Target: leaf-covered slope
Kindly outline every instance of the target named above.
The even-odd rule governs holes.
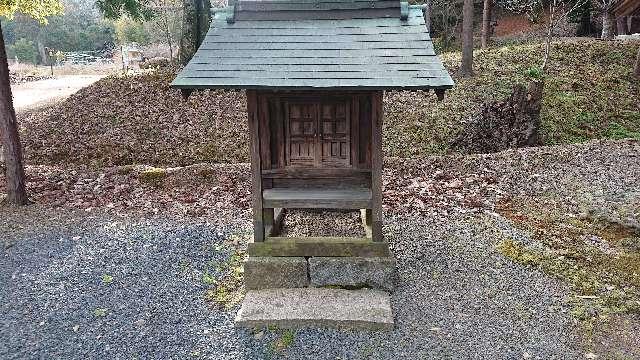
[[[606,42],[594,40],[553,43],[552,57],[548,65],[542,113],[542,135],[544,144],[574,143],[596,138],[620,138],[631,137],[640,138],[640,83],[632,74],[632,66],[639,46],[638,42]],[[443,102],[435,101],[434,96],[421,93],[390,93],[385,97],[385,149],[387,154],[404,157],[446,152],[450,141],[459,130],[464,121],[478,111],[484,102],[503,99],[509,96],[515,84],[528,81],[525,74],[528,70],[541,64],[543,45],[529,44],[475,51],[474,68],[475,74],[474,78],[463,79],[455,76],[456,86],[448,92]],[[460,53],[448,53],[441,56],[446,65],[453,74],[460,63]]]
[[[82,163],[100,165],[120,165],[138,163],[168,166],[205,162],[248,162],[248,142],[244,94],[240,92],[206,91],[196,92],[185,103],[179,92],[168,87],[175,74],[168,72],[158,72],[144,75],[108,77],[81,91],[55,107],[22,116],[22,135],[28,164]],[[640,137],[640,83],[631,75],[638,44],[629,42],[576,41],[554,43],[552,60],[549,66],[542,113],[543,139],[546,144],[578,142],[595,138]],[[515,83],[527,81],[525,72],[540,63],[542,46],[528,44],[476,51],[475,64],[476,77],[456,80],[457,84],[442,102],[438,102],[432,93],[416,92],[390,92],[385,95],[385,112],[384,147],[386,155],[405,157],[444,153],[449,150],[448,145],[466,119],[479,110],[482,103],[507,97]],[[455,72],[460,60],[459,53],[450,53],[442,56],[451,73]]]
[[[111,76],[83,89],[60,104],[28,115],[21,119],[22,135],[27,161],[32,164],[78,163],[101,165],[120,165],[140,163],[162,165],[182,165],[200,162],[248,162],[245,99],[243,92],[195,91],[186,102],[178,91],[170,89],[169,84],[176,74],[161,71],[153,73],[131,76]]]

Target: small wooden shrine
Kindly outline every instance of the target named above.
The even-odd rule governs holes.
[[[199,89],[246,89],[251,145],[254,227],[254,243],[283,240],[276,237],[285,208],[363,209],[373,242],[383,242],[381,196],[383,90],[435,90],[439,97],[454,84],[435,53],[424,19],[422,8],[395,0],[240,0],[215,13],[211,28],[194,57],[174,81],[172,86],[187,91]]]
[[[245,266],[246,289],[317,287],[327,285],[348,286],[370,286],[370,273],[355,274],[371,264],[368,259],[378,257],[391,272],[394,266],[382,234],[382,131],[384,90],[433,90],[440,99],[454,83],[434,51],[422,7],[395,0],[240,0],[216,11],[210,30],[193,58],[171,85],[187,94],[196,89],[245,89],[251,142],[251,169],[252,179],[254,238],[248,249],[250,257]],[[286,209],[352,209],[361,211],[366,238],[292,238],[279,236]],[[354,269],[355,278],[350,285],[342,280],[317,280],[312,270],[322,266],[313,259],[331,259],[360,261],[359,265],[339,263]]]

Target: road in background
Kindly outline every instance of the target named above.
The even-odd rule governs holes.
[[[12,89],[14,104],[16,111],[29,110],[39,106],[45,105],[54,101],[60,100],[97,81],[106,75],[67,75],[52,79],[42,80],[13,85]]]

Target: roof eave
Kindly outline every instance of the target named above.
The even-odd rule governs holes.
[[[411,91],[422,90],[448,90],[453,88],[454,84],[434,86],[346,86],[324,87],[298,86],[279,86],[243,85],[187,85],[173,84],[173,83],[169,86],[174,89],[185,90],[285,90],[289,91],[294,90],[306,91],[311,90],[321,91],[325,90],[338,91],[342,90],[347,91],[351,91],[364,90],[368,91],[403,90]]]

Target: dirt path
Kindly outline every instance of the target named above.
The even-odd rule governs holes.
[[[12,89],[16,111],[21,111],[30,110],[36,107],[42,106],[66,97],[74,93],[83,88],[92,84],[106,75],[68,75],[51,79],[29,82],[12,86]]]

